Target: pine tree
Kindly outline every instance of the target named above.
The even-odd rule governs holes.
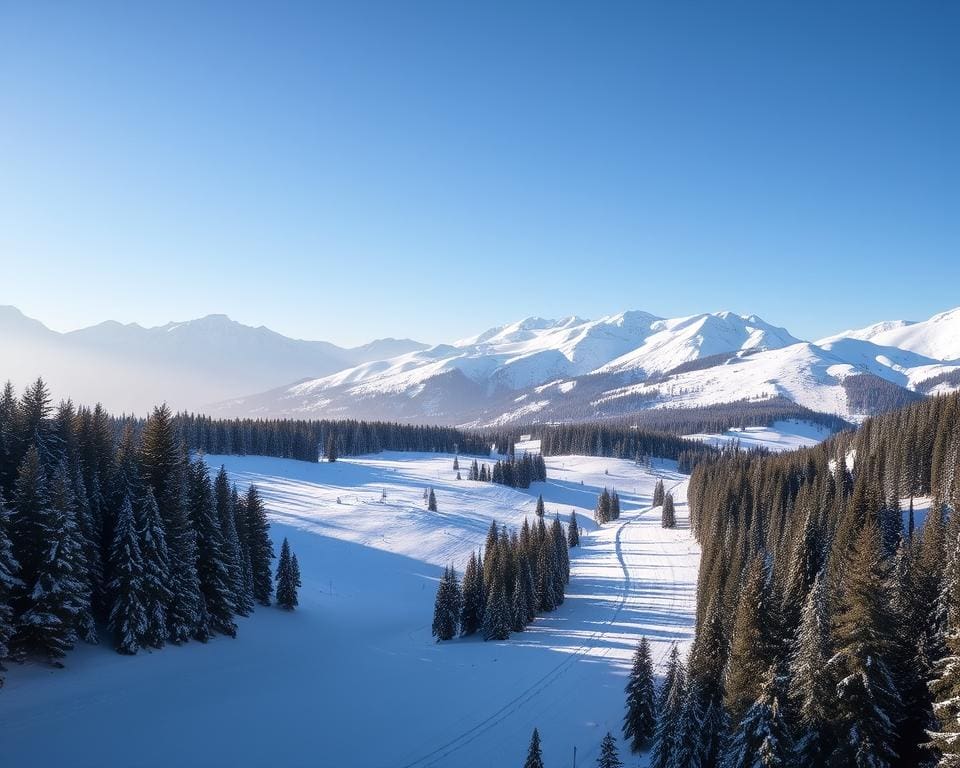
[[[243,577],[243,561],[236,524],[234,505],[234,498],[225,466],[221,466],[214,482],[214,501],[223,544],[223,558],[227,567],[229,579],[231,607],[234,613],[245,615],[250,612],[245,607],[242,595],[244,590]]]
[[[674,501],[672,493],[665,493],[662,504],[662,527],[671,529],[676,527]]]
[[[169,587],[171,598],[168,605],[167,624],[170,640],[177,644],[185,642],[192,637],[205,637],[208,631],[205,609],[196,568],[196,535],[189,518],[186,501],[186,463],[185,452],[170,411],[165,404],[154,409],[143,430],[140,443],[140,463],[144,484],[150,487],[157,503],[164,529],[169,561]],[[124,487],[123,492],[134,493]]]
[[[27,472],[22,471],[18,480],[18,499],[29,498],[41,502],[31,529],[41,543],[40,552],[33,575],[26,583],[27,588],[24,598],[24,610],[20,617],[15,642],[21,652],[34,652],[44,655],[53,663],[72,648],[77,636],[76,632],[77,620],[83,609],[84,584],[79,577],[83,565],[78,533],[73,511],[63,500],[63,494],[57,492],[46,498],[42,473],[33,471],[38,453],[31,448],[26,457]],[[38,482],[29,494],[23,484],[32,479]]]
[[[337,440],[336,434],[332,431],[330,431],[327,436],[325,447],[325,457],[329,463],[335,463],[338,457]]]
[[[139,503],[139,516],[141,532],[140,550],[143,563],[143,603],[146,624],[142,639],[142,644],[157,648],[163,647],[169,634],[167,623],[167,611],[173,595],[168,585],[170,574],[166,537],[159,511],[152,489],[147,486]]]
[[[461,634],[465,636],[473,634],[479,630],[482,624],[484,604],[483,585],[483,579],[476,553],[471,553],[463,578],[462,587],[463,596],[460,623]]]
[[[775,671],[772,667],[764,677],[759,697],[747,710],[726,746],[722,763],[723,768],[788,768],[794,765],[794,745],[780,703],[779,685]]]
[[[231,487],[232,506],[234,510],[235,528],[237,532],[241,562],[241,588],[237,595],[237,611],[239,615],[245,616],[250,614],[254,609],[253,576],[250,554],[249,539],[247,533],[247,523],[246,500],[239,495],[236,485]]]
[[[527,623],[529,613],[529,609],[523,584],[523,575],[521,571],[518,571],[515,578],[512,596],[512,604],[511,609],[512,623],[511,627],[512,631],[517,632],[523,631]]]
[[[636,753],[647,748],[654,734],[656,724],[653,667],[648,640],[644,635],[640,641],[634,655],[633,665],[626,689],[626,712],[623,729],[624,737],[629,743],[631,751]]]
[[[762,554],[753,557],[748,567],[735,614],[725,682],[725,707],[733,722],[738,722],[749,707],[759,700],[766,673],[775,660],[777,649],[773,629],[770,625],[772,611],[767,569]]]
[[[511,608],[509,604],[506,590],[502,583],[496,583],[490,592],[484,613],[483,635],[485,640],[505,640],[509,638],[511,623]]]
[[[284,538],[281,549],[281,553],[276,572],[276,598],[279,606],[291,610],[298,606],[297,585],[297,575],[294,570],[294,563],[287,538]]]
[[[440,581],[436,597],[432,629],[432,633],[438,642],[452,639],[457,635],[459,618],[462,608],[462,599],[456,574],[452,566],[447,566]]]
[[[435,494],[432,486],[429,490],[427,501],[427,507],[428,511],[435,512],[437,511],[437,503]]]
[[[254,599],[262,605],[270,605],[272,590],[271,560],[274,556],[272,543],[269,537],[269,525],[263,504],[256,486],[250,485],[248,490],[244,507],[246,512],[245,531],[250,559]]]
[[[610,732],[607,732],[601,743],[600,754],[597,761],[598,768],[623,768],[623,764],[619,757],[616,745],[616,741]]]
[[[140,648],[142,639],[146,637],[148,624],[145,603],[144,567],[139,542],[139,535],[130,498],[126,497],[117,516],[114,528],[114,537],[110,557],[110,571],[112,576],[109,588],[111,603],[109,626],[114,636],[114,644],[117,651],[123,654],[136,654]]]
[[[677,752],[677,742],[682,724],[686,694],[685,670],[675,643],[671,649],[665,677],[658,694],[657,705],[657,716],[650,761],[650,768],[669,768],[681,765],[673,759]]]
[[[887,568],[882,555],[879,530],[873,521],[867,521],[848,554],[848,563],[845,569],[846,593],[834,629],[835,654],[829,663],[839,682],[836,688],[837,721],[841,734],[832,761],[842,760],[852,765],[888,766],[897,759],[893,746],[896,736],[896,725],[900,716],[900,699],[886,661],[891,647],[889,635],[893,626],[886,589]]]
[[[799,629],[791,656],[791,698],[799,728],[798,732],[797,755],[801,765],[813,768],[825,765],[832,749],[830,734],[832,727],[830,704],[834,695],[833,682],[827,665],[832,655],[830,647],[830,625],[827,611],[826,580],[818,575],[804,602]]]
[[[573,548],[579,546],[580,541],[579,532],[579,526],[575,510],[571,512],[570,520],[568,524],[568,544],[569,548]]]
[[[22,585],[18,576],[19,564],[14,557],[12,544],[9,534],[10,525],[9,516],[0,493],[0,687],[3,687],[3,661],[9,654],[9,644],[15,628],[13,610],[11,604],[11,599],[16,589]]]
[[[662,479],[658,479],[655,486],[652,502],[652,506],[661,506],[664,502],[664,485]]]
[[[526,759],[523,768],[545,768],[542,757],[540,737],[537,729],[534,728],[531,738]]]
[[[211,482],[206,464],[200,459],[191,465],[189,475],[189,508],[196,536],[196,568],[207,616],[209,630],[236,637],[237,627],[233,619],[233,583],[229,567],[225,557],[227,553],[215,507]]]
[[[542,495],[543,494],[539,495],[536,503],[535,514],[539,517],[543,517],[545,513],[545,508]]]
[[[457,456],[455,456],[453,464],[453,470],[458,472],[459,473],[460,466],[459,465],[459,461]]]
[[[945,653],[936,663],[934,669],[936,676],[929,685],[933,700],[933,709],[939,728],[928,730],[929,745],[941,756],[938,765],[942,768],[957,768],[960,764],[960,612],[951,609],[948,613],[946,634],[944,639]],[[944,598],[949,603],[960,606],[960,570],[956,566],[956,559],[960,554],[960,538],[952,541],[952,558],[955,563],[944,586]]]

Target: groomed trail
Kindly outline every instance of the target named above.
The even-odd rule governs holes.
[[[691,639],[699,551],[687,529],[686,479],[667,461],[646,469],[628,461],[578,456],[548,458],[548,481],[524,491],[455,479],[451,456],[432,454],[381,454],[328,465],[255,457],[208,456],[211,469],[223,463],[241,486],[255,481],[268,501],[275,544],[288,536],[304,570],[300,609],[293,614],[262,608],[240,623],[239,637],[120,658],[106,647],[83,647],[67,658],[67,669],[56,671],[37,665],[14,666],[0,695],[5,751],[12,765],[29,764],[164,766],[184,763],[184,755],[206,765],[356,766],[360,768],[484,768],[521,763],[533,727],[540,729],[547,764],[568,765],[576,746],[579,766],[593,765],[601,738],[610,729],[619,739],[626,677],[637,641],[647,635],[658,667],[676,641],[684,652]],[[513,528],[530,516],[541,492],[550,518],[557,513],[565,524],[575,509],[583,529],[582,546],[572,551],[572,575],[565,603],[507,641],[486,643],[475,636],[438,644],[429,635],[437,576],[448,561],[461,570],[470,552],[482,545],[491,519]],[[665,531],[651,499],[658,477],[675,494],[678,529]],[[597,527],[591,511],[603,486],[619,491],[621,520]],[[439,511],[426,511],[422,491],[434,487]],[[90,740],[86,734],[107,727],[111,738]]]

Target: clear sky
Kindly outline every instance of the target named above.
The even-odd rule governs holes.
[[[443,342],[527,315],[589,317],[634,308],[670,316],[725,309],[758,314],[807,338],[892,317],[922,318],[960,303],[960,2],[483,2],[237,2],[0,2],[0,299],[62,331],[108,319],[155,324],[218,312],[295,336],[355,344],[386,334]]]

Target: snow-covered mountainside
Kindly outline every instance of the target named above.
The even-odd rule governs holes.
[[[518,422],[605,418],[652,408],[708,406],[739,401],[782,397],[812,410],[836,414],[854,420],[918,396],[913,391],[942,391],[960,385],[960,333],[960,309],[921,323],[882,323],[860,332],[849,332],[814,343],[798,340],[786,331],[755,316],[721,312],[666,320],[636,310],[589,321],[571,317],[556,321],[532,318],[490,330],[470,338],[363,364],[326,376],[220,404],[215,411],[231,415],[375,418],[479,425]]]
[[[39,376],[45,377],[57,397],[70,397],[81,403],[103,402],[111,411],[140,413],[165,400],[176,409],[199,409],[211,402],[284,384],[309,376],[325,375],[362,362],[392,356],[426,346],[409,340],[383,339],[349,350],[329,343],[288,338],[263,327],[245,326],[221,314],[152,328],[110,321],[68,333],[56,333],[10,306],[0,307],[0,357],[5,363],[0,375],[20,387]]]
[[[639,637],[647,636],[658,675],[675,641],[685,655],[693,638],[699,548],[689,531],[685,476],[671,462],[656,461],[652,470],[625,460],[580,456],[548,457],[548,481],[522,491],[490,483],[456,480],[452,454],[381,454],[329,464],[249,456],[207,456],[211,470],[223,465],[242,486],[255,482],[265,496],[275,546],[288,537],[303,570],[299,609],[292,613],[266,607],[241,620],[239,635],[129,656],[116,655],[107,644],[78,646],[59,671],[38,663],[11,666],[0,699],[4,766],[272,766],[349,766],[353,768],[481,768],[520,765],[534,726],[542,733],[545,765],[566,765],[575,746],[580,766],[594,765],[604,732],[618,732],[623,718],[623,689]],[[482,641],[478,635],[437,644],[431,634],[433,604],[441,569],[451,562],[461,573],[469,554],[482,546],[491,520],[514,529],[531,517],[541,493],[551,520],[556,512],[565,523],[575,509],[583,531],[580,546],[571,551],[571,580],[564,604],[504,641]],[[618,489],[623,517],[600,528],[591,518],[597,495],[604,486]],[[664,529],[651,496],[660,478],[677,501],[677,529]],[[436,490],[438,511],[426,510],[422,491],[429,486]],[[358,738],[360,723],[377,723],[377,738]],[[88,738],[109,723],[111,738]],[[230,737],[209,739],[210,729]]]

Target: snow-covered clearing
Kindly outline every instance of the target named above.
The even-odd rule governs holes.
[[[521,763],[534,725],[541,730],[547,764],[568,765],[576,745],[579,765],[593,765],[602,735],[609,729],[620,739],[624,684],[635,644],[642,634],[650,638],[655,661],[662,663],[675,639],[684,651],[691,640],[699,550],[687,531],[686,478],[664,461],[653,473],[626,461],[588,457],[548,458],[549,481],[525,491],[456,479],[450,455],[394,453],[322,464],[256,457],[209,456],[212,469],[223,463],[240,485],[255,481],[268,501],[275,544],[288,536],[304,570],[299,611],[260,608],[240,625],[239,637],[122,658],[105,647],[80,647],[66,659],[66,670],[13,664],[0,699],[4,763],[13,766],[258,766],[262,765],[481,768]],[[533,513],[537,493],[543,494],[549,514],[559,512],[564,523],[575,508],[585,534],[573,557],[573,575],[565,604],[504,643],[469,638],[436,645],[430,634],[435,586],[443,565],[451,561],[461,570],[470,551],[481,546],[491,518],[515,527]],[[657,474],[676,494],[679,529],[665,530],[650,503]],[[605,485],[619,490],[623,512],[620,520],[598,529],[590,517],[597,494]],[[435,487],[439,511],[426,512],[422,489]],[[460,457],[465,474],[470,458]]]
[[[730,429],[721,434],[700,433],[685,436],[697,440],[719,448],[731,443],[738,443],[741,448],[748,449],[758,447],[773,451],[788,451],[815,445],[828,438],[833,433],[828,428],[812,423],[795,420],[777,421],[768,427],[751,427]]]

